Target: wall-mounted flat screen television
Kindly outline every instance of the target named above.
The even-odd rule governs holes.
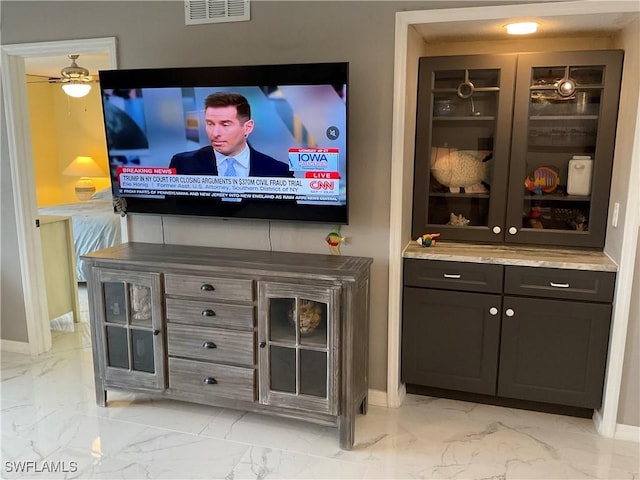
[[[348,63],[314,63],[308,64],[146,69],[100,71],[99,75],[112,189],[117,211],[136,213],[318,222],[340,224],[348,224]]]

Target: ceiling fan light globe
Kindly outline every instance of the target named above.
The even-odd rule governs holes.
[[[91,89],[91,85],[84,83],[67,83],[62,85],[62,88],[66,94],[72,97],[79,98],[83,97],[87,95]]]

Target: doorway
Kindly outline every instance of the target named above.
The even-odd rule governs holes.
[[[2,62],[4,66],[2,74],[11,170],[16,221],[16,228],[23,289],[29,351],[33,356],[51,349],[51,334],[48,315],[44,269],[42,259],[42,245],[36,221],[38,214],[35,189],[31,131],[28,116],[24,114],[28,109],[25,63],[26,59],[65,55],[72,53],[104,53],[109,60],[106,68],[117,69],[116,52],[116,42],[114,37],[103,38],[8,45],[2,46]],[[126,237],[126,225],[123,220],[122,230]]]

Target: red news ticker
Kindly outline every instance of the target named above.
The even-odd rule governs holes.
[[[130,174],[162,174],[167,175],[176,174],[176,168],[156,167],[121,167],[117,167],[117,176],[123,173]]]
[[[293,148],[289,148],[289,153],[339,153],[339,148],[305,148],[291,147]]]
[[[323,179],[338,179],[341,177],[340,176],[339,172],[313,171],[307,171],[304,178]]]

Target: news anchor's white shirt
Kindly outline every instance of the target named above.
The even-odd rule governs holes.
[[[238,154],[232,157],[235,161],[234,168],[235,168],[236,176],[241,177],[245,177],[249,176],[250,152],[248,145],[245,145],[245,148]],[[214,150],[217,166],[218,176],[224,176],[227,168],[227,161],[228,157]]]

